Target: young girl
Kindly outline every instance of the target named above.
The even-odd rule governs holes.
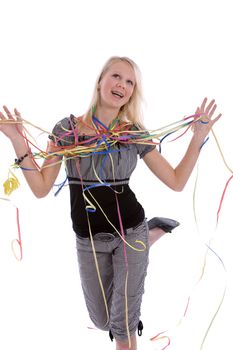
[[[70,190],[71,214],[73,228],[76,234],[78,259],[83,292],[90,317],[98,329],[108,330],[112,338],[116,338],[116,350],[129,349],[136,350],[136,330],[141,331],[142,325],[139,319],[141,303],[148,262],[149,246],[165,232],[171,231],[178,223],[170,219],[154,218],[149,222],[150,232],[143,208],[129,186],[129,179],[136,166],[138,155],[142,158],[151,171],[164,183],[173,190],[181,191],[188,180],[198,158],[201,147],[212,126],[220,117],[212,118],[216,109],[215,100],[208,103],[206,97],[196,112],[202,118],[193,124],[193,136],[184,157],[174,170],[152,143],[143,143],[133,142],[133,137],[137,138],[137,133],[144,130],[140,112],[141,96],[140,73],[138,67],[131,59],[124,57],[112,57],[105,64],[97,80],[90,106],[86,114],[78,118],[72,115],[58,122],[55,126],[51,135],[47,151],[49,155],[40,170],[35,164],[28,145],[22,135],[22,121],[19,113],[15,108],[14,115],[4,106],[4,113],[0,113],[0,129],[11,141],[18,157],[17,164],[21,166],[26,179],[35,196],[39,198],[46,196],[52,188],[60,169],[62,157],[65,153],[66,168]],[[71,153],[80,148],[82,153]],[[35,169],[29,172],[25,169]]]

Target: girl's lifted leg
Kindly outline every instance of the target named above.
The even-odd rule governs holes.
[[[165,233],[170,232],[175,228],[181,224],[177,221],[171,219],[160,217],[155,217],[148,221],[149,235],[149,245],[152,246],[158,239],[162,237]]]

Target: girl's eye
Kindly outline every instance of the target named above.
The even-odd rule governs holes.
[[[114,73],[113,75],[112,73],[112,77],[118,80],[122,79],[122,78],[118,73]],[[134,82],[132,80],[128,79],[126,82],[128,85],[133,86],[134,86]]]
[[[127,83],[132,86],[134,85],[133,81],[129,80],[127,80]]]

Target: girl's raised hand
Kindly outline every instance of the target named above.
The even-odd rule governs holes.
[[[4,113],[0,112],[0,131],[4,134],[10,139],[12,140],[22,134],[23,127],[22,124],[22,119],[20,114],[15,107],[14,112],[14,114],[11,113],[6,106],[3,106]]]
[[[205,97],[201,105],[197,109],[195,113],[198,117],[201,117],[196,121],[194,122],[193,127],[192,129],[195,135],[203,141],[210,131],[213,126],[219,119],[222,115],[223,114],[219,114],[214,118],[212,119],[215,113],[217,106],[217,104],[215,104],[215,100],[211,100],[211,102],[207,103],[208,99],[206,98]]]

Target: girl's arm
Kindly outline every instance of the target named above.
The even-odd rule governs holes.
[[[45,160],[41,168],[39,169],[31,156],[31,152],[23,136],[21,135],[23,130],[22,125],[22,121],[21,117],[19,113],[15,108],[14,112],[16,117],[15,119],[8,109],[4,106],[4,110],[7,116],[6,118],[3,113],[0,113],[0,129],[11,141],[16,153],[18,159],[24,157],[20,163],[20,167],[31,170],[22,170],[28,184],[35,196],[39,198],[43,197],[47,195],[51,189],[58,175],[61,165],[61,157],[57,156],[51,156],[51,158]],[[54,152],[55,149],[52,140],[48,145],[47,152]]]
[[[206,137],[214,124],[221,116],[220,113],[215,119],[211,119],[215,111],[217,106],[213,99],[206,107],[207,99],[206,97],[202,103],[200,107],[195,111],[201,116],[203,116],[202,120],[195,122],[193,128],[194,133],[190,143],[186,152],[183,158],[176,168],[174,169],[156,149],[146,154],[143,159],[147,165],[156,176],[165,184],[172,189],[176,191],[182,191],[190,176],[196,163],[199,156],[201,147]]]

